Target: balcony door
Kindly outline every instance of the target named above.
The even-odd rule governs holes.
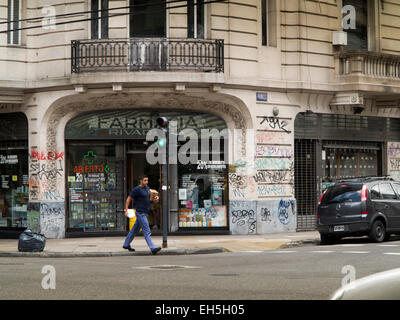
[[[159,38],[166,37],[166,10],[165,1],[161,0],[130,0],[130,38],[139,37],[143,38],[152,37],[157,37]]]

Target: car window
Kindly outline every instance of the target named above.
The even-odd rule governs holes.
[[[322,199],[321,203],[322,205],[326,204],[342,202],[346,201],[357,202],[361,202],[361,194],[362,184],[349,185],[343,184],[345,185],[338,185],[330,187],[327,191]]]
[[[381,183],[380,186],[380,191],[383,199],[397,199],[397,197],[390,183]]]
[[[370,192],[371,194],[371,199],[374,200],[381,199],[380,190],[378,183],[377,185],[376,185],[372,187]]]
[[[398,183],[392,183],[392,185],[398,196],[399,194],[400,196],[400,184]]]

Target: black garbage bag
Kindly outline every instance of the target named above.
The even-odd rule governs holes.
[[[46,237],[42,234],[36,233],[29,229],[26,229],[25,231],[20,234],[19,238],[18,247],[18,251],[23,252],[42,252],[44,249],[46,241]]]

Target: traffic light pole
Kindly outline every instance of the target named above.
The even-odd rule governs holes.
[[[168,221],[168,175],[169,151],[168,153],[169,147],[169,141],[168,118],[166,117],[158,117],[156,122],[159,126],[163,132],[165,136],[165,142],[163,146],[165,147],[165,157],[162,162],[161,169],[161,177],[162,199],[162,230],[163,240],[162,247],[166,249],[168,245],[167,243]]]
[[[165,158],[163,162],[161,167],[162,173],[161,177],[162,195],[162,234],[163,238],[162,247],[167,249],[168,245],[167,241],[168,223],[168,159],[168,155],[169,157],[168,150],[169,146],[168,131],[168,125],[161,128],[165,136],[165,145],[164,143],[165,151]],[[168,123],[166,120],[166,124]]]
[[[167,243],[168,211],[168,198],[167,200],[168,194],[167,196],[168,190],[168,165],[166,164],[162,164],[162,223],[162,227],[163,241],[162,246],[163,248],[167,248],[168,244]]]

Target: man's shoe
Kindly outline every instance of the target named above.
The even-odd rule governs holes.
[[[152,250],[151,251],[153,255],[157,254],[161,249],[161,247],[157,247]]]
[[[133,252],[135,251],[135,249],[129,246],[130,247],[127,247],[123,246],[123,249],[126,249]]]

